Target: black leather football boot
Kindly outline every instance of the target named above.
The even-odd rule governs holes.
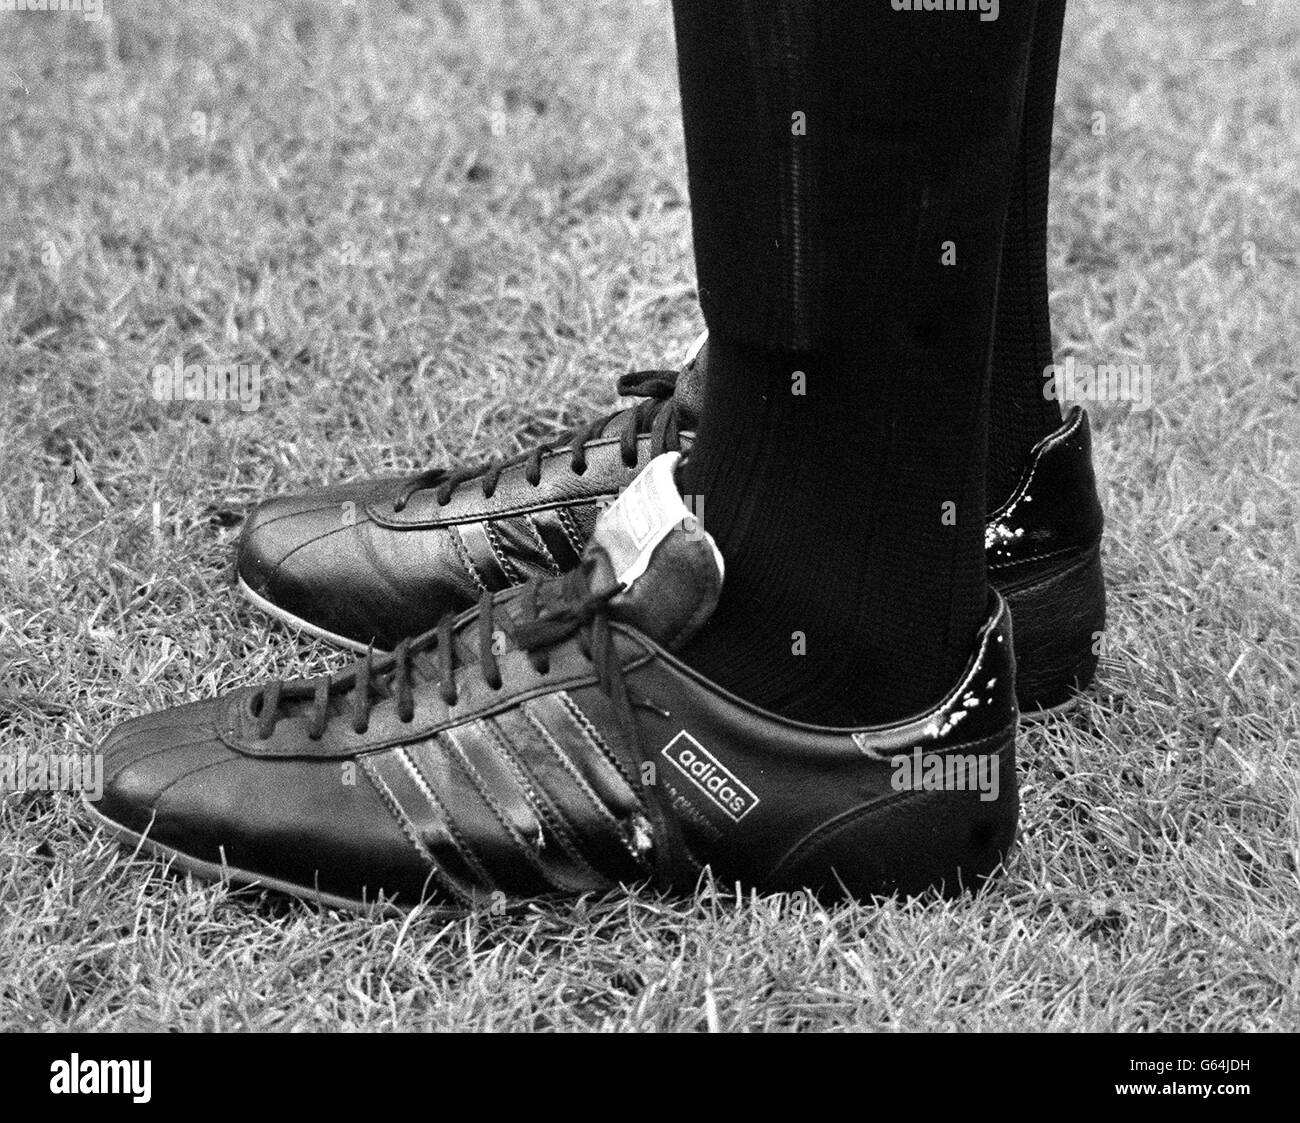
[[[722,882],[765,891],[808,889],[828,898],[970,888],[995,871],[1012,844],[1017,818],[1013,636],[1004,602],[995,592],[964,672],[930,708],[908,719],[868,728],[821,728],[776,716],[720,690],[673,655],[709,618],[721,591],[724,567],[713,540],[692,521],[675,484],[675,453],[656,458],[601,518],[577,568],[481,598],[479,606],[337,676],[299,684],[272,684],[128,721],[104,745],[106,785],[93,815],[128,842],[198,874],[278,889],[337,906],[382,901],[450,908],[601,891],[642,882],[689,894],[707,865]]]
[[[1105,584],[1099,555],[1103,520],[1092,463],[1091,433],[1086,413],[1076,405],[1060,429],[1038,442],[1012,495],[988,517],[985,542],[989,581],[1007,601],[1015,624],[1018,700],[1023,711],[1047,710],[1064,704],[1091,682],[1096,669],[1105,621]]]
[[[263,503],[248,516],[236,555],[239,588],[252,604],[312,635],[362,652],[372,645],[389,651],[402,639],[429,629],[446,612],[468,609],[483,591],[496,592],[538,575],[556,575],[574,567],[592,532],[598,515],[655,455],[691,447],[693,365],[703,343],[702,337],[688,357],[679,387],[677,371],[648,371],[621,379],[619,392],[643,397],[641,403],[573,431],[565,441],[493,464],[345,484]],[[1022,711],[1057,706],[1089,683],[1096,665],[1096,640],[1104,626],[1104,586],[1097,552],[1102,526],[1086,415],[1076,407],[1061,428],[1034,448],[1014,496],[990,516],[987,534],[990,579],[1006,598],[1016,623]]]
[[[677,371],[647,371],[625,376],[617,384],[620,394],[640,396],[640,402],[574,430],[563,444],[544,445],[505,461],[339,485],[261,503],[247,518],[236,553],[236,572],[241,593],[258,607],[309,634],[357,651],[393,649],[400,640],[430,629],[444,614],[470,608],[484,591],[497,592],[538,576],[557,576],[576,565],[594,529],[597,517],[656,455],[689,447],[689,436],[681,430],[693,420],[675,394]]]

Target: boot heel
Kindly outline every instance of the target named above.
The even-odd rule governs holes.
[[[1017,700],[1021,712],[1027,714],[1060,706],[1092,683],[1098,661],[1097,641],[1105,626],[1105,593],[1099,546],[1095,545],[1069,568],[1021,588],[1003,588],[1003,594],[1011,611],[1017,670]]]

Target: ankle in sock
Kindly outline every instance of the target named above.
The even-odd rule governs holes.
[[[788,717],[825,724],[864,725],[905,716],[936,700],[960,672],[987,607],[983,553],[983,505],[967,459],[942,445],[961,440],[962,425],[909,442],[894,442],[872,379],[850,352],[783,355],[732,346],[711,337],[707,356],[704,419],[695,448],[681,470],[683,491],[693,496],[726,561],[727,574],[718,611],[682,655],[689,664],[740,696]]]

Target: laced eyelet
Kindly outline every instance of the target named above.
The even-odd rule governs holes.
[[[398,714],[398,720],[404,724],[409,724],[414,721],[415,713],[413,711],[406,715]]]

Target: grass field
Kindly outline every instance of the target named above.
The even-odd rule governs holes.
[[[640,896],[457,921],[360,919],[173,878],[94,833],[72,795],[9,793],[0,816],[0,1027],[47,1028],[1294,1029],[1300,1024],[1300,169],[1300,11],[1291,3],[1073,1],[1067,27],[1056,138],[1051,264],[1058,352],[1086,361],[1154,363],[1153,408],[1103,403],[1093,410],[1106,509],[1110,621],[1098,684],[1074,713],[1027,728],[1022,738],[1023,831],[1008,874],[975,899],[822,908],[798,896],[736,899],[722,887],[685,903]],[[120,718],[274,674],[311,674],[342,658],[269,624],[232,595],[228,559],[241,514],[261,496],[345,477],[512,449],[610,406],[613,376],[633,367],[672,365],[698,328],[669,8],[665,1],[146,4],[109,0],[99,23],[68,14],[0,15],[0,752],[90,750]],[[176,360],[263,363],[260,409],[153,401],[150,371]]]

